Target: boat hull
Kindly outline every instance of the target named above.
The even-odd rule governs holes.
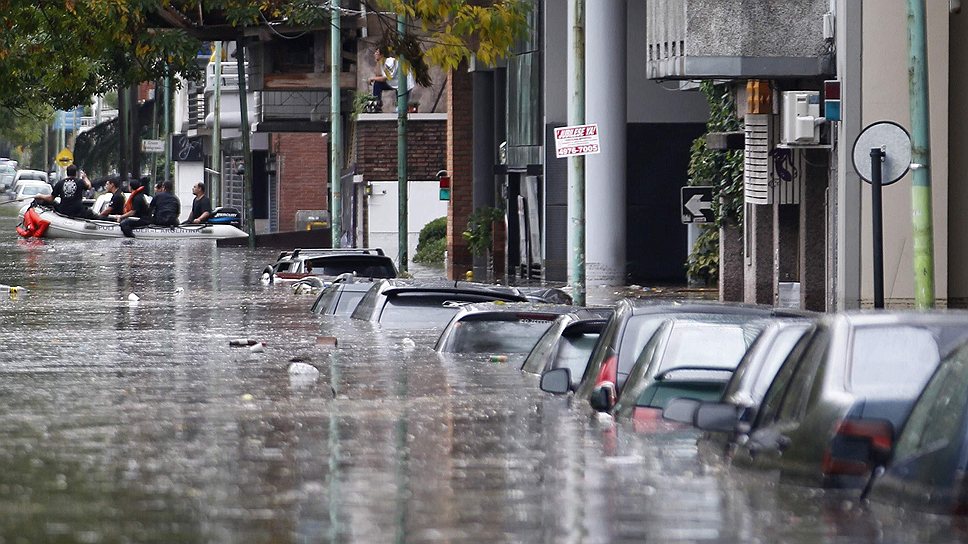
[[[49,208],[35,205],[34,210],[42,220],[50,223],[42,238],[51,239],[93,239],[124,238],[119,223],[113,221],[91,220],[67,217],[57,213]],[[156,240],[175,239],[218,239],[248,236],[245,232],[234,226],[226,224],[200,224],[198,225],[181,225],[172,227],[162,226],[151,226],[135,229],[134,234],[136,239]],[[21,219],[29,206],[23,208],[20,213]]]

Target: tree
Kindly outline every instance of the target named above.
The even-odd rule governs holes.
[[[177,74],[190,78],[198,76],[197,53],[202,45],[198,37],[207,26],[251,27],[282,24],[291,27],[323,27],[329,23],[328,1],[319,0],[66,0],[31,2],[0,0],[0,105],[17,110],[38,97],[49,106],[65,109],[88,102],[90,96],[134,84]],[[451,70],[473,53],[484,63],[490,63],[509,52],[516,36],[526,29],[526,0],[362,0],[370,12],[378,14],[385,27],[384,43],[393,55],[402,56],[413,69],[417,82],[428,83],[428,62]],[[403,33],[396,32],[396,14],[405,15],[410,22]]]

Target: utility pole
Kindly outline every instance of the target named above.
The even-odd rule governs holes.
[[[341,174],[343,161],[342,156],[341,92],[340,85],[340,78],[342,59],[341,26],[341,14],[339,0],[331,0],[331,26],[330,30],[331,62],[331,92],[330,155],[331,203],[330,202],[331,247],[336,248],[341,247]]]
[[[569,219],[567,232],[569,261],[568,280],[572,288],[573,303],[584,307],[586,299],[585,268],[585,156],[573,156],[568,159],[569,163],[568,180],[568,209]],[[569,107],[567,123],[571,126],[585,124],[585,68],[584,64],[585,46],[585,0],[571,0],[568,9],[568,21],[571,31],[568,37],[569,55],[567,65]]]
[[[163,178],[167,180],[171,173],[171,128],[170,101],[171,78],[167,73],[164,77],[164,112],[163,127],[165,146],[164,169],[164,174]]]
[[[241,125],[244,167],[243,178],[244,203],[248,238],[248,245],[250,249],[255,249],[255,239],[253,198],[252,161],[250,145],[250,128],[248,118],[246,79],[245,71],[244,36],[240,36],[236,42],[236,51],[241,120]]]
[[[130,159],[128,151],[128,140],[130,136],[128,128],[129,116],[127,109],[128,98],[125,88],[121,87],[117,90],[118,100],[118,112],[119,116],[117,121],[119,129],[119,176],[122,181],[129,181],[130,163]]]
[[[221,125],[220,121],[221,109],[221,93],[222,71],[221,64],[223,45],[222,41],[215,41],[214,79],[215,77],[214,103],[213,109],[214,113],[212,141],[212,170],[216,172],[212,174],[210,186],[208,190],[211,194],[213,208],[221,205],[221,197],[223,173],[223,166],[221,152]]]
[[[935,307],[932,194],[930,166],[930,138],[929,93],[927,65],[926,25],[925,0],[908,0],[907,9],[909,56],[909,87],[911,122],[912,152],[912,205],[915,303],[917,309],[928,309]]]
[[[403,65],[404,58],[398,51],[397,64],[397,81],[398,147],[398,220],[399,268],[401,272],[408,272],[408,188],[407,155],[407,104],[409,96],[408,78]],[[403,36],[406,31],[406,21],[404,15],[398,15],[397,30]]]

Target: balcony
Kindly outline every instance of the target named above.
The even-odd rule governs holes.
[[[825,38],[825,16],[828,29],[833,27],[829,0],[647,0],[647,74],[650,79],[764,79],[809,78],[834,74],[832,39]]]

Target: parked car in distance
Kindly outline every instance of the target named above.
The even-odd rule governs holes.
[[[29,202],[35,195],[48,195],[52,193],[52,186],[45,182],[30,180],[21,180],[18,184],[14,199],[16,203],[21,206]]]
[[[558,317],[552,325],[541,337],[522,363],[521,370],[531,374],[540,375],[547,370],[558,368],[568,368],[570,372],[571,391],[577,386],[593,349],[613,310],[609,308],[581,308]]]
[[[670,318],[700,314],[715,315],[741,315],[750,320],[777,317],[802,317],[810,314],[800,311],[764,306],[691,300],[675,301],[648,299],[623,299],[616,304],[615,311],[596,345],[580,384],[575,393],[576,398],[588,401],[592,396],[606,394],[613,399],[617,398],[631,369],[645,345],[662,323]],[[602,393],[603,388],[611,391]]]
[[[50,182],[47,174],[43,171],[31,170],[18,170],[15,175],[10,191],[16,195],[19,191],[19,186],[22,182],[31,181],[37,181],[49,184]]]
[[[745,425],[747,431],[749,425],[754,419],[762,399],[783,362],[790,354],[796,344],[810,328],[812,321],[804,320],[785,319],[772,321],[763,329],[743,356],[723,392],[721,402],[733,405],[736,409],[738,425]],[[671,401],[662,415],[667,419],[692,425],[695,414],[700,402],[694,399],[680,398]],[[724,433],[708,433],[702,438],[709,444],[726,453],[735,436]]]
[[[311,312],[315,314],[326,315],[350,316],[366,293],[374,284],[370,281],[335,281],[320,292],[311,308]]]
[[[488,354],[500,356],[523,356],[531,350],[542,335],[553,323],[557,317],[574,310],[573,306],[529,303],[498,303],[491,302],[467,305],[460,308],[443,330],[434,348],[438,353],[461,353]]]
[[[275,263],[264,268],[261,280],[266,283],[297,281],[310,276],[335,277],[345,273],[351,273],[364,278],[396,278],[397,271],[392,259],[384,254],[383,250],[378,248],[340,248],[336,249],[322,248],[303,248],[281,252]]]
[[[839,313],[822,318],[810,328],[781,366],[766,394],[751,428],[743,433],[734,404],[702,402],[696,410],[694,421],[699,429],[739,434],[732,464],[777,473],[781,480],[813,486],[851,488],[861,487],[867,482],[873,468],[884,463],[893,449],[896,430],[903,426],[915,400],[945,354],[968,338],[968,312],[884,312]]]
[[[499,301],[510,302],[528,302],[524,296],[502,289],[493,289],[485,285],[466,282],[429,282],[421,283],[391,279],[376,280],[352,313],[351,318],[380,323],[385,328],[436,328],[445,326],[464,304],[473,303]]]
[[[968,344],[963,344],[944,359],[916,402],[906,423],[898,436],[892,457],[886,469],[879,467],[872,477],[869,496],[874,501],[896,503],[919,510],[943,514],[968,515],[968,406]]]
[[[13,165],[5,163],[6,164],[0,164],[0,192],[4,192],[10,190],[12,187],[14,178],[16,174],[16,169]]]

